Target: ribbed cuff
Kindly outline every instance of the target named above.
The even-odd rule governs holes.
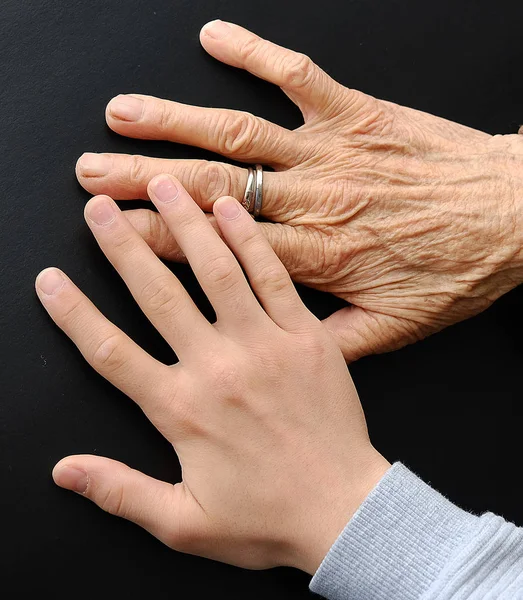
[[[460,509],[418,478],[400,463],[395,463],[386,473],[355,514],[338,538],[323,561],[310,584],[310,590],[331,600],[418,600],[436,578],[452,552],[477,523],[478,518]]]

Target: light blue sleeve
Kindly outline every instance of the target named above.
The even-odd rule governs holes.
[[[335,542],[311,581],[310,590],[331,600],[454,600],[523,599],[523,530],[490,513],[477,517],[460,509],[422,481],[400,463],[395,463],[372,491]]]

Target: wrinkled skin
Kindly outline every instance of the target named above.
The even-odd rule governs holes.
[[[395,349],[478,313],[521,281],[521,206],[523,195],[523,136],[493,136],[428,114],[374,98],[336,83],[307,57],[274,45],[235,25],[215,22],[203,28],[200,39],[205,49],[220,61],[245,69],[277,85],[302,109],[305,125],[292,132],[250,114],[228,110],[199,108],[140,95],[118,96],[109,103],[106,116],[110,128],[125,136],[152,139],[164,139],[207,148],[232,159],[268,164],[277,171],[265,173],[263,214],[271,223],[263,223],[263,231],[295,281],[337,295],[351,304],[325,320],[348,362],[365,355]],[[79,182],[91,193],[106,193],[117,199],[146,198],[147,182],[156,174],[167,172],[177,175],[203,209],[212,212],[212,202],[226,193],[241,199],[246,183],[246,170],[223,163],[191,160],[170,160],[111,154],[84,154],[76,165]],[[150,210],[127,211],[130,221],[159,256],[174,260],[185,259],[161,218]],[[139,109],[133,116],[129,111],[133,98]]]

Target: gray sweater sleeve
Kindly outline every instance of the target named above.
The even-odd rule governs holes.
[[[490,513],[477,517],[458,508],[399,463],[395,463],[369,495],[335,542],[311,581],[310,590],[331,600],[447,600],[523,599],[523,530]]]

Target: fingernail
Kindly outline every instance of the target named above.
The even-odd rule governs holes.
[[[56,484],[64,488],[83,494],[87,488],[89,480],[87,473],[74,467],[64,466],[57,470],[53,475]]]
[[[222,216],[228,220],[234,220],[239,216],[241,212],[239,203],[233,198],[228,198],[220,200],[217,204],[217,210]]]
[[[88,215],[90,219],[94,222],[99,225],[106,225],[110,223],[115,219],[116,215],[113,203],[106,200],[102,200],[94,203],[94,205],[88,208]]]
[[[179,192],[178,188],[174,182],[169,178],[163,178],[154,184],[154,191],[156,198],[160,201],[164,203],[168,203],[174,201],[178,196]]]
[[[120,95],[110,101],[108,107],[109,113],[114,117],[126,121],[136,121],[140,119],[142,115],[144,106],[144,101],[141,99],[126,95]]]
[[[44,294],[48,295],[52,295],[59,291],[65,283],[65,279],[61,273],[58,269],[51,268],[45,270],[38,275],[37,282],[37,286]]]
[[[215,39],[222,39],[228,35],[231,30],[230,26],[224,22],[220,20],[214,20],[204,26],[203,31],[206,35]]]
[[[78,166],[83,176],[99,177],[107,175],[109,171],[109,166],[110,160],[106,157],[104,155],[92,153],[85,153],[80,158],[78,162]]]

